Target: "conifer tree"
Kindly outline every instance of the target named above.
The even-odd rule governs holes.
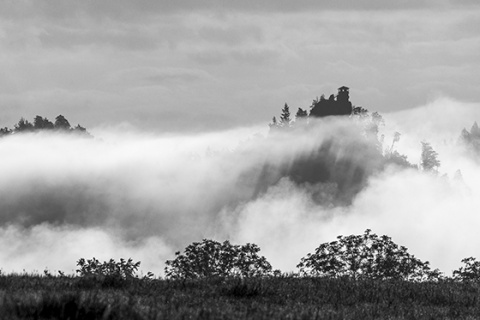
[[[303,108],[298,108],[298,110],[296,114],[296,119],[303,119],[307,117],[308,116],[307,111],[302,109]]]
[[[272,123],[269,124],[270,129],[271,131],[274,130],[278,129],[280,127],[278,122],[275,116],[272,119]]]
[[[62,115],[60,115],[56,117],[55,124],[55,129],[66,130],[70,130],[71,128],[71,126],[67,119]]]
[[[32,131],[33,129],[33,124],[29,122],[29,121],[22,117],[16,125],[15,124],[14,130],[15,132],[19,132]]]
[[[282,108],[282,113],[280,119],[280,125],[283,127],[289,127],[290,125],[291,120],[290,115],[289,107],[287,103],[285,103],[283,110]]]

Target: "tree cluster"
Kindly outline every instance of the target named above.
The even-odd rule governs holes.
[[[257,245],[248,243],[244,245],[232,245],[228,240],[222,243],[212,240],[205,239],[201,242],[195,242],[186,247],[184,253],[176,252],[176,259],[166,261],[165,273],[167,278],[178,279],[190,279],[214,277],[246,277],[263,276],[271,274],[272,268],[270,264],[265,257],[257,255],[260,249]]]
[[[28,132],[53,131],[65,133],[74,133],[82,135],[90,136],[86,129],[79,124],[73,128],[67,119],[63,115],[59,115],[56,117],[54,123],[45,117],[37,115],[32,122],[29,121],[22,117],[19,121],[15,124],[13,129],[6,127],[0,129],[0,136],[4,136],[12,134],[23,133]]]
[[[380,128],[385,125],[383,117],[377,112],[370,113],[366,108],[353,105],[349,100],[348,87],[340,87],[337,97],[332,94],[327,100],[324,95],[312,101],[309,114],[306,110],[299,107],[294,119],[291,118],[290,108],[286,102],[281,111],[280,120],[279,122],[275,116],[269,125],[271,133],[284,132],[298,128],[303,128],[310,123],[309,119],[320,118],[331,116],[346,116],[363,124],[363,135],[368,145],[373,147],[383,159],[383,165],[393,164],[401,167],[421,169],[428,172],[436,172],[441,164],[438,158],[438,154],[433,148],[430,143],[425,141],[421,142],[421,161],[419,165],[415,165],[409,162],[406,155],[400,154],[395,148],[395,144],[400,141],[401,133],[395,132],[391,145],[386,147],[384,145],[385,136],[379,136]],[[461,140],[470,145],[480,153],[480,129],[476,122],[469,133],[465,128],[462,132]]]
[[[475,281],[479,282],[480,280],[480,261],[477,261],[476,258],[472,257],[468,257],[461,260],[461,262],[465,264],[464,266],[454,271],[453,272],[453,277],[455,280],[464,281]]]
[[[464,266],[454,271],[452,277],[447,277],[437,269],[432,270],[428,261],[423,261],[408,252],[408,249],[393,242],[391,238],[385,235],[379,237],[368,229],[361,235],[338,236],[337,240],[320,244],[313,253],[309,253],[301,259],[297,266],[298,272],[295,276],[307,277],[348,278],[355,280],[369,279],[384,280],[419,281],[438,281],[442,280],[457,281],[480,282],[480,262],[472,257],[463,259]],[[228,240],[222,243],[211,240],[205,239],[201,242],[195,242],[186,247],[184,253],[176,252],[176,259],[166,261],[165,274],[168,279],[198,279],[215,277],[226,278],[236,277],[247,278],[252,277],[277,276],[283,274],[278,270],[272,271],[271,265],[265,257],[257,255],[260,249],[256,244],[232,245]],[[82,274],[91,274],[90,268],[85,271],[76,270]],[[89,260],[87,264],[95,266],[98,262]],[[85,261],[79,260],[80,266],[85,265]]]
[[[314,118],[314,117],[318,118],[330,116],[350,116],[353,114],[360,114],[367,111],[361,107],[354,107],[349,100],[349,88],[345,87],[338,88],[338,95],[336,96],[332,94],[327,100],[323,94],[320,98],[315,98],[309,107],[310,111],[308,113],[307,109],[298,108],[297,112],[294,119],[291,118],[288,104],[286,102],[280,117],[280,121],[277,121],[277,117],[273,117],[270,127],[273,130],[290,128],[299,123],[299,122],[303,125],[309,117]]]
[[[354,106],[349,100],[348,87],[341,87],[337,96],[331,95],[329,99],[325,99],[324,94],[319,98],[314,99],[309,108],[310,112],[306,109],[298,108],[294,118],[292,118],[289,105],[286,102],[282,110],[278,121],[275,115],[269,125],[271,133],[284,132],[294,129],[307,127],[311,123],[310,119],[316,119],[331,116],[346,116],[359,121],[363,124],[364,130],[363,134],[367,139],[371,143],[377,148],[379,152],[382,152],[382,142],[378,135],[380,126],[384,125],[383,117],[377,112],[370,114],[368,110],[360,106]]]
[[[417,280],[429,280],[438,278],[440,272],[437,270],[430,270],[429,262],[423,262],[407,252],[407,248],[403,246],[399,246],[392,241],[390,237],[384,235],[380,237],[372,233],[368,228],[363,235],[338,236],[336,241],[321,244],[314,252],[306,255],[297,266],[301,274],[310,276],[339,277],[350,277],[354,279],[368,278],[371,279],[380,279]]]
[[[476,121],[474,123],[469,131],[464,128],[461,133],[459,140],[459,142],[465,146],[472,152],[476,155],[480,154],[480,129]]]

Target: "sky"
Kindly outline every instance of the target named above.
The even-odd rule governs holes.
[[[308,108],[314,98],[323,94],[330,95],[343,85],[351,88],[350,98],[353,104],[384,113],[414,108],[444,97],[468,103],[480,101],[480,57],[480,3],[474,0],[372,1],[288,1],[284,0],[248,1],[207,0],[201,1],[105,0],[101,1],[45,0],[0,0],[0,127],[11,127],[22,117],[32,120],[36,114],[52,119],[62,113],[74,126],[78,123],[88,128],[108,127],[122,125],[157,132],[200,132],[268,123],[278,113],[286,101],[294,111],[297,107]]]

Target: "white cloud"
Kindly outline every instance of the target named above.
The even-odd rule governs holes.
[[[353,162],[368,169],[374,157],[358,144],[361,139],[352,128],[352,121],[323,121],[316,131],[305,136],[294,134],[267,139],[254,137],[254,133],[266,134],[264,126],[204,134],[162,135],[137,131],[128,126],[98,128],[92,131],[98,139],[86,139],[48,135],[17,135],[0,140],[2,158],[0,190],[2,261],[9,261],[1,267],[6,271],[57,269],[69,272],[79,257],[107,259],[124,257],[142,261],[143,270],[160,274],[165,260],[173,258],[172,253],[201,238],[229,239],[236,243],[252,242],[258,244],[276,269],[293,270],[301,257],[323,242],[330,241],[340,234],[362,233],[368,227],[378,234],[388,234],[395,242],[407,246],[415,255],[448,273],[459,265],[461,259],[478,251],[474,228],[479,223],[475,213],[478,206],[480,173],[479,167],[454,144],[463,126],[479,116],[478,107],[443,99],[419,109],[386,116],[387,125],[383,130],[389,139],[392,131],[401,131],[402,137],[396,148],[408,155],[411,162],[418,162],[421,139],[428,139],[439,153],[442,174],[446,173],[450,178],[439,177],[412,170],[391,169],[373,176],[350,205],[340,206],[326,200],[334,198],[339,189],[332,184],[295,184],[285,179],[276,184],[276,172],[318,149],[328,136],[342,137],[326,150],[339,157],[346,150],[353,152],[349,156]],[[329,174],[346,177],[355,176],[355,170],[336,171]],[[451,179],[458,168],[462,171],[464,182]],[[265,163],[270,176],[261,176]],[[443,112],[431,117],[440,108]]]

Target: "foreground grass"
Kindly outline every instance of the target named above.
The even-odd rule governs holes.
[[[1,275],[0,280],[0,319],[225,319],[476,319],[480,318],[480,285],[473,283],[443,282],[433,283],[414,283],[398,281],[355,281],[347,279],[303,278],[286,277],[255,279],[217,279],[189,281],[146,280],[134,279],[127,281],[106,278],[52,277],[25,275]]]

